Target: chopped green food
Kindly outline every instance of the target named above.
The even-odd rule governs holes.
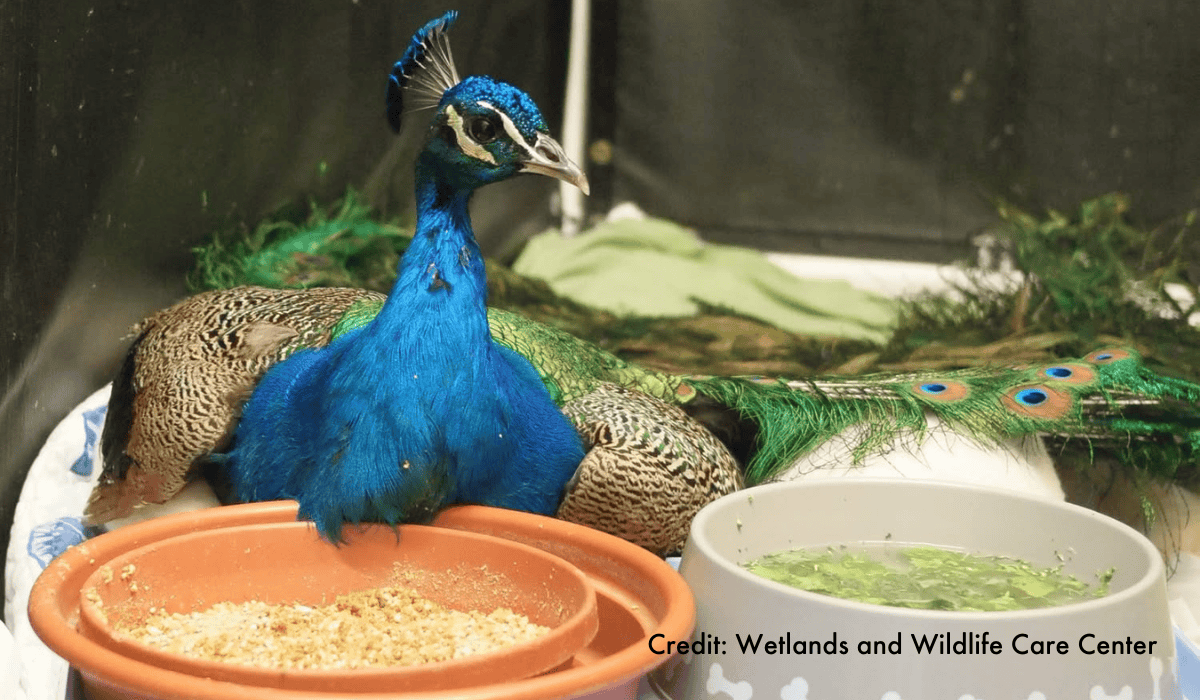
[[[998,556],[974,554],[928,546],[901,546],[886,544],[873,548],[863,547],[857,551],[844,547],[821,550],[799,549],[768,555],[742,565],[752,573],[795,588],[846,599],[894,607],[962,611],[1004,611],[1050,607],[1102,597],[1107,594],[1114,568],[1097,574],[1097,584],[1091,585],[1062,572],[1062,566],[1042,568],[1020,560]]]

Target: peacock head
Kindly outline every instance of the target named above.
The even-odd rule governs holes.
[[[582,170],[568,158],[560,144],[550,136],[548,128],[535,103],[526,93],[504,82],[485,76],[471,76],[460,80],[454,66],[446,33],[458,14],[451,11],[429,22],[415,34],[404,56],[391,70],[387,92],[387,112],[390,125],[398,133],[404,111],[406,89],[415,92],[419,109],[435,108],[422,157],[426,164],[437,169],[443,181],[458,189],[468,190],[522,173],[547,175],[573,184],[588,193],[589,184]]]

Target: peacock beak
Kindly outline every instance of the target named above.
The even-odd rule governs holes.
[[[529,172],[549,176],[566,182],[575,185],[586,195],[590,193],[590,187],[587,179],[581,168],[569,159],[560,144],[552,138],[544,134],[538,134],[532,152],[524,159],[520,168],[521,172]]]

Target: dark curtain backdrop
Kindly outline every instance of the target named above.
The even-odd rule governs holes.
[[[1071,207],[1080,199],[1119,188],[1134,195],[1134,219],[1152,223],[1200,204],[1200,41],[1200,4],[1174,0],[913,0],[905,2],[833,1],[597,0],[594,5],[589,211],[598,216],[615,203],[632,199],[651,213],[694,225],[710,239],[775,249],[938,261],[967,256],[971,237],[995,222],[987,197],[1001,194],[1029,207]],[[24,473],[55,422],[114,372],[130,324],[181,296],[191,249],[227,221],[252,221],[290,199],[312,196],[330,200],[354,184],[388,213],[408,207],[414,131],[395,139],[381,116],[384,76],[417,27],[449,6],[429,0],[284,1],[0,0],[0,534],[3,547]],[[559,131],[570,5],[566,0],[454,1],[463,16],[451,36],[461,73],[486,72],[528,89]],[[521,238],[548,225],[554,183],[527,179],[481,191],[473,214],[483,247],[492,253],[510,251]]]
[[[945,261],[967,254],[969,238],[994,222],[991,197],[1002,196],[1033,209],[1068,208],[1100,193],[1122,189],[1134,196],[1133,218],[1153,225],[1200,203],[1200,40],[1200,4],[1181,0],[906,0],[900,3],[871,0],[749,0],[745,2],[628,1],[597,4],[594,128],[614,145],[611,164],[595,170],[603,202],[634,200],[649,212],[695,225],[710,239],[775,249],[874,257]]]

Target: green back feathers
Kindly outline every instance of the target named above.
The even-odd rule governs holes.
[[[590,343],[512,312],[489,308],[488,318],[494,340],[527,358],[539,372],[554,401],[560,406],[590,393],[601,383],[610,383],[640,391],[668,403],[679,403],[694,394],[679,377],[642,368],[624,361]]]
[[[366,325],[378,314],[384,304],[385,298],[378,295],[364,297],[351,305],[331,330],[331,341],[336,339],[349,332]]]
[[[1116,349],[1095,351],[1079,361],[1032,367],[973,369],[950,372],[877,375],[792,381],[740,378],[698,378],[685,380],[691,387],[733,408],[759,426],[757,445],[746,472],[747,483],[759,483],[773,476],[803,455],[852,426],[861,426],[861,433],[851,453],[857,462],[907,432],[924,437],[929,413],[983,444],[993,444],[1010,437],[1035,433],[1102,442],[1127,466],[1162,477],[1171,477],[1182,459],[1200,449],[1200,386],[1150,372],[1133,351]]]
[[[515,313],[489,307],[488,318],[493,339],[500,344],[526,357],[538,372],[555,403],[560,406],[589,394],[602,383],[612,383],[623,387],[636,389],[668,403],[680,403],[691,397],[694,392],[680,377],[648,370],[629,363],[569,334],[531,320]],[[355,302],[332,329],[333,340],[368,323],[382,309],[383,297],[371,296]]]

